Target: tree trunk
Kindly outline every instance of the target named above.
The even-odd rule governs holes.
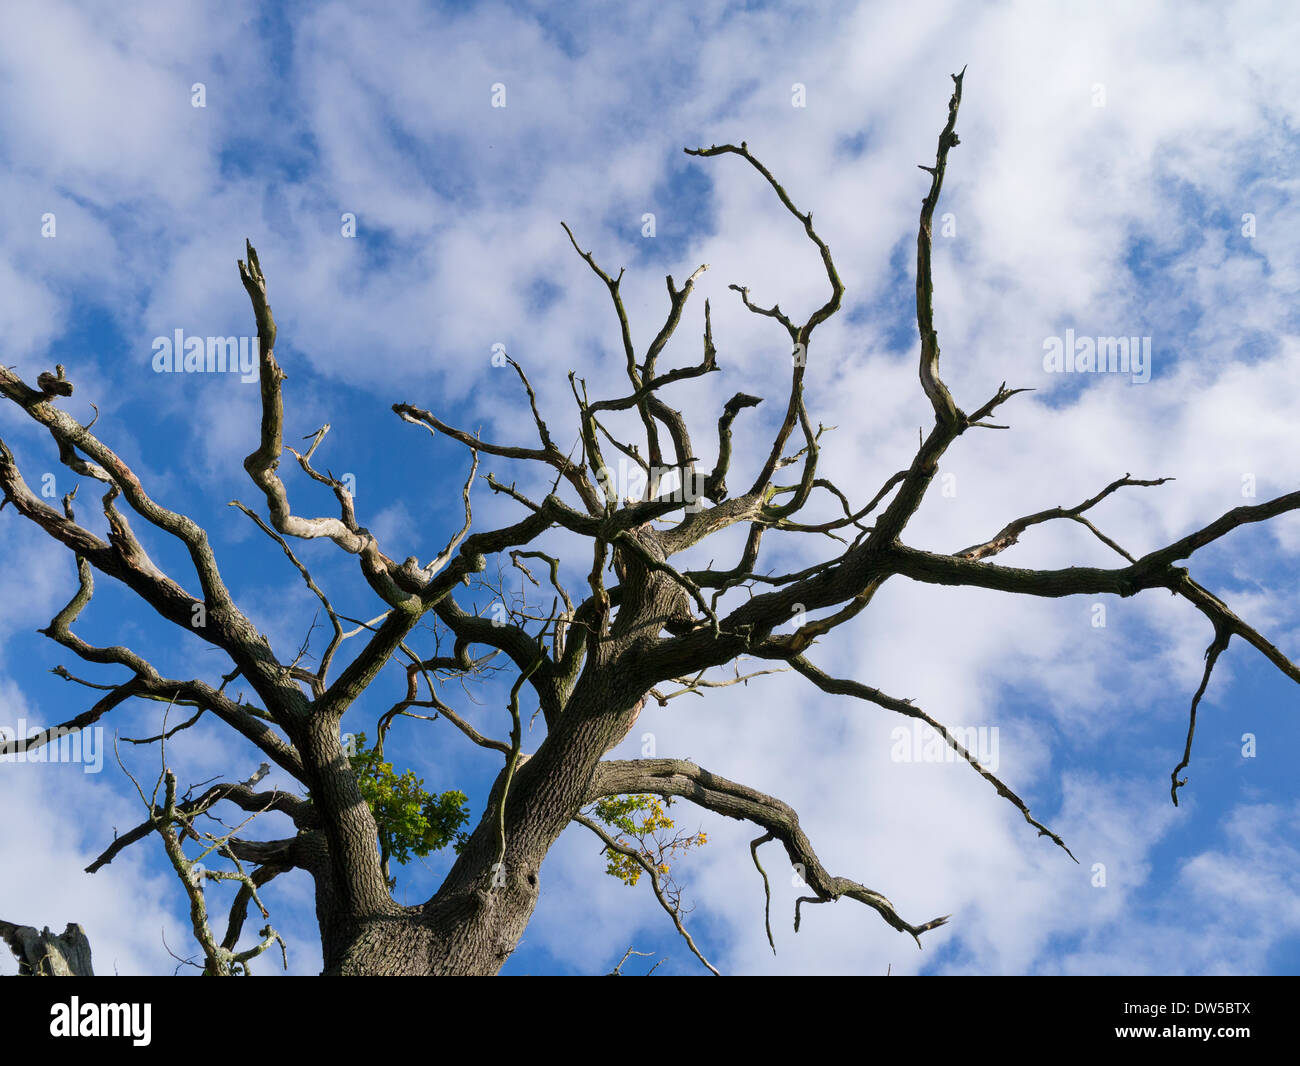
[[[537,752],[518,767],[506,801],[506,848],[502,859],[499,823],[495,813],[504,773],[498,777],[488,800],[487,815],[482,818],[435,897],[420,907],[397,906],[353,920],[333,906],[318,877],[318,902],[326,975],[491,975],[497,973],[521,940],[540,895],[540,866],[551,846],[586,801],[589,784],[599,759],[625,735],[642,695],[621,684],[621,671],[596,670],[580,681],[558,721]]]
[[[69,923],[62,934],[54,935],[47,926],[38,932],[36,928],[0,921],[0,936],[19,961],[19,976],[94,976],[91,961],[91,948],[84,931],[76,923]]]

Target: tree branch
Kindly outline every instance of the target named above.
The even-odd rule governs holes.
[[[846,896],[873,908],[892,928],[911,934],[918,944],[920,935],[947,922],[946,916],[916,926],[899,917],[892,903],[881,894],[847,878],[832,876],[825,870],[799,824],[797,813],[782,801],[726,779],[684,760],[666,759],[599,762],[587,794],[588,802],[607,796],[643,793],[682,797],[717,813],[754,822],[782,843],[792,863],[804,867],[804,879],[821,900],[830,901]]]
[[[673,922],[676,929],[685,941],[693,954],[716,976],[722,975],[701,952],[682,922],[680,916],[680,907],[674,907],[665,894],[660,883],[660,875],[658,869],[634,848],[620,843],[595,822],[579,813],[573,820],[588,828],[601,839],[606,849],[616,852],[636,862],[650,877],[653,890],[657,900]]]

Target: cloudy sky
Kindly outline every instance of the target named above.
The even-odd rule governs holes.
[[[693,159],[682,148],[744,140],[816,222],[847,286],[842,313],[818,329],[809,361],[808,409],[828,427],[821,468],[859,505],[909,459],[932,414],[917,381],[913,288],[916,218],[956,72],[968,68],[935,245],[935,314],[949,387],[969,411],[1007,384],[1035,388],[1001,409],[1009,431],[969,433],[955,444],[905,539],[916,547],[955,552],[1024,513],[1081,502],[1120,475],[1177,480],[1115,495],[1093,513],[1102,530],[1139,556],[1235,507],[1295,489],[1300,473],[1299,73],[1294,5],[970,3],[414,4],[11,3],[0,10],[0,327],[5,360],[28,381],[60,362],[77,388],[65,405],[131,464],[157,499],[205,524],[242,606],[286,658],[305,637],[316,603],[282,555],[228,500],[260,505],[240,462],[257,444],[258,388],[233,375],[155,373],[154,338],[256,334],[235,264],[251,238],[267,275],[286,381],[287,442],[332,424],[319,464],[354,475],[359,516],[394,556],[432,557],[457,523],[465,451],[397,420],[390,405],[407,401],[500,442],[532,444],[532,427],[512,373],[491,363],[498,343],[527,369],[557,440],[576,437],[569,369],[600,396],[619,389],[622,359],[607,292],[569,245],[560,220],[622,283],[635,341],[643,351],[667,313],[665,285],[707,263],[664,364],[697,363],[707,297],[722,372],[671,395],[705,441],[723,398],[742,390],[770,398],[737,424],[737,469],[759,466],[789,377],[788,341],[772,321],[747,314],[729,283],[802,319],[826,297],[817,252],[758,175],[737,158]],[[723,973],[1294,973],[1300,965],[1300,809],[1293,766],[1300,692],[1251,649],[1235,641],[1210,682],[1181,807],[1168,799],[1210,628],[1187,603],[1156,592],[1128,600],[1029,600],[892,581],[863,615],[812,650],[819,666],[912,700],[948,725],[995,729],[998,773],[1079,857],[1072,863],[964,765],[898,759],[897,719],[870,705],[827,697],[787,673],[646,709],[622,757],[652,732],[657,754],[684,757],[792,803],[827,868],[885,893],[908,921],[954,916],[917,946],[853,902],[807,909],[797,936],[791,922],[797,890],[772,849],[774,956],[763,932],[763,887],[747,852],[755,829],[676,804],[678,824],[710,835],[678,868],[695,940]],[[100,774],[76,766],[0,766],[0,919],[89,931],[99,973],[169,973],[189,953],[183,894],[148,840],[93,877],[81,869],[140,814],[139,798],[109,752]],[[506,973],[600,973],[631,948],[667,957],[658,973],[701,972],[648,891],[607,878],[596,838],[574,825],[546,859],[541,904]],[[94,695],[49,673],[59,663],[96,682],[111,681],[36,633],[75,591],[73,560],[7,509],[0,517],[0,725],[49,725],[85,710]],[[1300,654],[1299,519],[1236,532],[1194,558],[1193,574],[1289,654]],[[169,675],[217,679],[227,666],[104,578],[77,631],[93,644],[127,643]],[[440,721],[396,725],[388,751],[435,788],[464,788],[477,817],[497,762]],[[167,753],[183,782],[245,778],[262,759],[239,738],[214,728],[181,734]],[[1044,350],[1065,336],[1149,338],[1149,373],[1050,373]],[[309,880],[296,872],[265,892],[297,974],[320,968]],[[1003,558],[1017,566],[1112,565],[1105,547],[1069,523],[1037,528]],[[368,619],[382,610],[348,556],[316,542],[299,551],[341,611]],[[8,405],[0,425],[30,484],[72,488],[47,435]],[[405,688],[393,667],[344,722],[365,731]],[[440,854],[400,870],[398,900],[424,900],[448,866]],[[105,720],[105,741],[157,732],[159,706],[145,703]],[[788,536],[769,545],[777,572],[824,559],[831,545]],[[508,731],[501,691],[453,697],[484,731]],[[329,494],[285,469],[296,511],[327,514]],[[481,485],[474,498],[479,529],[520,516]],[[127,768],[152,781],[157,750],[123,745]],[[139,531],[160,566],[185,575],[181,552]],[[530,473],[497,461],[486,468],[529,484]]]

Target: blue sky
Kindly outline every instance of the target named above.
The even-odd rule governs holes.
[[[227,501],[264,509],[240,464],[257,443],[258,389],[235,376],[154,373],[153,338],[256,333],[235,265],[248,237],[258,249],[279,326],[289,444],[330,422],[319,463],[355,477],[358,514],[392,556],[432,556],[459,524],[466,451],[396,419],[390,405],[406,401],[500,442],[533,442],[514,374],[490,363],[498,343],[526,368],[561,446],[577,435],[566,373],[575,368],[596,394],[620,388],[617,328],[603,287],[567,243],[560,221],[622,282],[635,340],[643,350],[667,313],[664,286],[708,262],[665,361],[697,362],[706,296],[723,373],[672,396],[704,441],[722,400],[736,391],[782,397],[789,347],[772,323],[746,313],[728,283],[803,316],[825,297],[817,255],[759,177],[735,158],[692,159],[681,148],[746,140],[827,239],[847,288],[843,312],[818,330],[807,380],[811,417],[831,426],[822,469],[859,503],[909,460],[930,409],[918,385],[912,295],[916,217],[956,69],[969,68],[943,202],[955,232],[935,239],[935,304],[947,384],[969,410],[1006,382],[1036,388],[1002,409],[1011,430],[960,438],[906,538],[914,546],[950,552],[987,538],[1014,516],[1085,499],[1122,474],[1178,480],[1113,496],[1093,513],[1100,527],[1136,555],[1173,540],[1241,502],[1250,478],[1261,501],[1296,487],[1300,388],[1296,16],[1287,4],[988,4],[389,4],[380,12],[335,4],[6,4],[0,16],[0,325],[5,361],[28,380],[62,362],[77,388],[65,409],[89,420],[161,501],[206,525],[239,602],[284,655],[302,642],[316,603],[277,548]],[[891,762],[892,717],[782,674],[643,712],[659,754],[681,756],[791,802],[828,868],[884,892],[910,921],[954,914],[921,950],[853,903],[809,909],[795,936],[789,878],[774,876],[772,956],[746,827],[676,804],[680,825],[707,830],[711,843],[680,863],[694,938],[724,973],[1294,973],[1300,966],[1300,811],[1293,766],[1300,691],[1240,641],[1221,659],[1203,705],[1189,780],[1176,810],[1167,797],[1210,630],[1189,604],[1160,594],[1107,603],[1104,628],[1087,598],[1035,601],[891,581],[861,618],[816,646],[818,665],[911,699],[948,725],[998,728],[1000,775],[1075,851],[1076,867],[963,765]],[[0,918],[89,930],[99,972],[168,973],[190,949],[181,890],[149,841],[92,877],[80,871],[119,830],[139,821],[138,798],[110,756],[102,774],[71,766],[0,766]],[[572,826],[543,866],[543,900],[506,973],[603,973],[630,947],[669,956],[659,973],[701,972],[648,891],[606,878],[596,838]],[[94,681],[111,680],[36,633],[75,591],[73,560],[6,508],[0,521],[0,723],[53,724],[85,709],[94,696],[48,672],[59,663]],[[1300,654],[1295,585],[1300,522],[1291,515],[1198,552],[1192,573],[1286,652]],[[169,675],[216,679],[227,665],[103,578],[75,630],[92,644],[127,643]],[[433,787],[465,789],[476,817],[498,764],[441,721],[396,724],[387,750]],[[1151,337],[1151,378],[1044,372],[1043,344],[1064,334]],[[246,778],[261,755],[214,726],[181,734],[168,751],[182,782]],[[310,883],[295,872],[265,893],[297,974],[319,969]],[[325,541],[294,546],[341,612],[368,620],[382,610],[350,558]],[[1111,563],[1085,530],[1045,525],[1003,557],[1019,567]],[[0,426],[29,483],[73,487],[46,434],[9,405]],[[485,731],[507,732],[504,687],[443,694]],[[344,722],[367,733],[405,686],[392,666]],[[398,900],[425,899],[448,865],[439,855],[400,870]],[[737,463],[756,463],[780,404],[737,423]],[[143,703],[104,719],[105,737],[156,733],[160,708]],[[283,466],[295,512],[330,514],[329,494]],[[807,566],[829,546],[770,537],[774,569]],[[517,509],[478,486],[477,529],[516,520]],[[188,562],[172,543],[138,529],[157,564],[180,577]],[[156,774],[156,751],[126,745],[132,772]],[[499,460],[483,467],[528,486],[531,473]],[[94,528],[92,484],[83,485],[78,514]],[[269,816],[256,834],[285,834]]]

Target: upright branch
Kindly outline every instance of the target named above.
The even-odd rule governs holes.
[[[827,244],[814,230],[811,212],[800,212],[784,188],[767,168],[749,150],[745,141],[738,147],[728,144],[685,150],[686,154],[702,157],[735,154],[744,159],[761,174],[776,193],[783,206],[801,223],[808,238],[818,250],[831,290],[828,299],[810,314],[802,325],[797,325],[775,305],[765,310],[749,301],[748,288],[734,284],[729,287],[739,293],[746,308],[757,314],[775,319],[783,326],[793,346],[791,387],[786,412],[765,461],[748,494],[756,498],[767,492],[773,474],[778,467],[782,453],[796,424],[801,425],[805,436],[807,456],[799,492],[791,503],[774,510],[777,518],[791,514],[805,503],[815,473],[817,453],[815,439],[803,402],[803,384],[808,358],[808,349],[814,329],[839,309],[844,289]]]
[[[286,377],[274,354],[277,329],[268,300],[267,282],[252,244],[246,241],[247,259],[238,261],[240,277],[252,303],[258,328],[259,348],[259,383],[262,409],[259,447],[244,459],[244,469],[266,498],[272,526],[283,535],[307,539],[326,537],[347,552],[360,557],[364,576],[376,593],[393,606],[401,603],[411,596],[395,582],[396,563],[381,552],[375,538],[357,523],[352,496],[346,485],[330,476],[320,475],[310,468],[310,458],[330,427],[324,426],[314,437],[312,448],[303,456],[296,456],[302,468],[314,479],[330,485],[337,499],[341,514],[339,518],[321,517],[305,518],[292,513],[285,486],[277,473],[283,447],[284,412],[281,383]]]
[[[947,122],[939,136],[934,167],[918,165],[931,175],[931,187],[922,204],[917,244],[916,305],[921,348],[920,363],[920,377],[923,389],[934,408],[937,421],[942,424],[954,423],[963,417],[939,374],[939,349],[937,333],[934,327],[932,263],[932,220],[942,187],[950,149],[961,143],[955,129],[965,69],[953,76],[954,90],[949,105]]]

